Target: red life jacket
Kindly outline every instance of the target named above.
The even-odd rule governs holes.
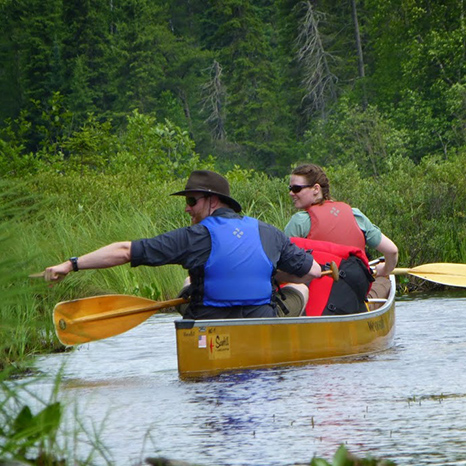
[[[308,316],[313,316],[357,313],[366,311],[365,299],[370,289],[373,279],[368,261],[364,251],[356,247],[323,241],[319,241],[295,237],[289,239],[299,247],[311,251],[314,258],[321,265],[334,261],[339,268],[340,274],[339,280],[335,282],[331,276],[325,276],[319,279],[312,280],[309,287],[309,299],[304,313]]]
[[[341,202],[326,200],[323,204],[312,205],[307,211],[310,216],[311,224],[311,229],[307,237],[309,239],[331,242],[351,246],[355,246],[363,250],[365,247],[365,238],[363,233],[356,221],[352,209],[348,204]]]

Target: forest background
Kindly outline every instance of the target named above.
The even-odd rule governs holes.
[[[401,267],[431,262],[466,262],[466,157],[465,6],[463,0],[352,0],[342,1],[240,0],[81,0],[0,0],[0,149],[1,287],[5,296],[0,307],[3,324],[0,347],[4,364],[44,347],[57,347],[49,312],[58,301],[111,292],[136,294],[154,299],[175,297],[186,273],[181,268],[168,266],[153,270],[124,268],[72,275],[54,288],[29,282],[28,274],[113,241],[146,237],[188,224],[181,199],[167,197],[184,186],[188,173],[196,167],[218,170],[231,180],[233,196],[242,204],[245,212],[283,228],[294,210],[286,189],[291,166],[306,161],[323,165],[330,176],[333,196],[359,208],[399,245]]]

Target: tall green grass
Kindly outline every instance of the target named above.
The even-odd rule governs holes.
[[[1,180],[0,185],[0,370],[8,366],[12,366],[20,369],[29,355],[39,352],[44,348],[54,344],[50,325],[44,325],[44,321],[39,309],[41,305],[41,298],[36,295],[34,286],[27,277],[26,271],[37,252],[31,241],[32,227],[28,220],[37,215],[31,195],[23,192],[24,184],[15,184]],[[28,240],[24,242],[24,235],[28,236]]]
[[[97,456],[107,464],[111,464],[106,449],[95,435],[87,433],[76,414],[72,418],[74,428],[69,429],[64,421],[64,406],[57,397],[61,377],[58,373],[51,391],[44,399],[36,393],[39,382],[37,374],[21,379],[17,377],[18,371],[24,371],[31,355],[55,348],[56,341],[50,325],[50,305],[54,297],[41,292],[28,278],[26,273],[36,258],[39,243],[33,240],[35,231],[33,219],[40,214],[41,206],[35,203],[22,184],[14,184],[1,180],[0,185],[0,369],[0,464],[37,464],[48,466],[69,464],[92,465]],[[93,445],[86,458],[78,458],[76,451],[79,431],[80,438],[87,435],[86,442]]]

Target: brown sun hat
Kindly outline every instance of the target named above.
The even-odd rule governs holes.
[[[195,170],[190,175],[183,191],[173,193],[170,195],[188,195],[197,192],[216,195],[220,197],[221,200],[227,204],[236,212],[241,212],[241,205],[230,196],[230,191],[229,184],[226,178],[215,172],[207,170]]]

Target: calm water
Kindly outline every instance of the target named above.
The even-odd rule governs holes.
[[[160,456],[207,465],[276,466],[309,462],[314,454],[330,460],[340,444],[344,442],[352,453],[392,459],[399,465],[466,465],[466,289],[453,293],[397,300],[395,345],[388,351],[349,362],[269,370],[258,370],[226,375],[200,382],[183,381],[178,378],[175,348],[174,315],[155,315],[143,324],[124,335],[82,346],[77,352],[39,358],[37,368],[52,375],[66,362],[60,396],[78,408],[78,415],[88,430],[102,430],[99,436],[112,455],[112,464],[127,466],[150,456]],[[42,382],[41,388],[46,389],[51,383]]]

